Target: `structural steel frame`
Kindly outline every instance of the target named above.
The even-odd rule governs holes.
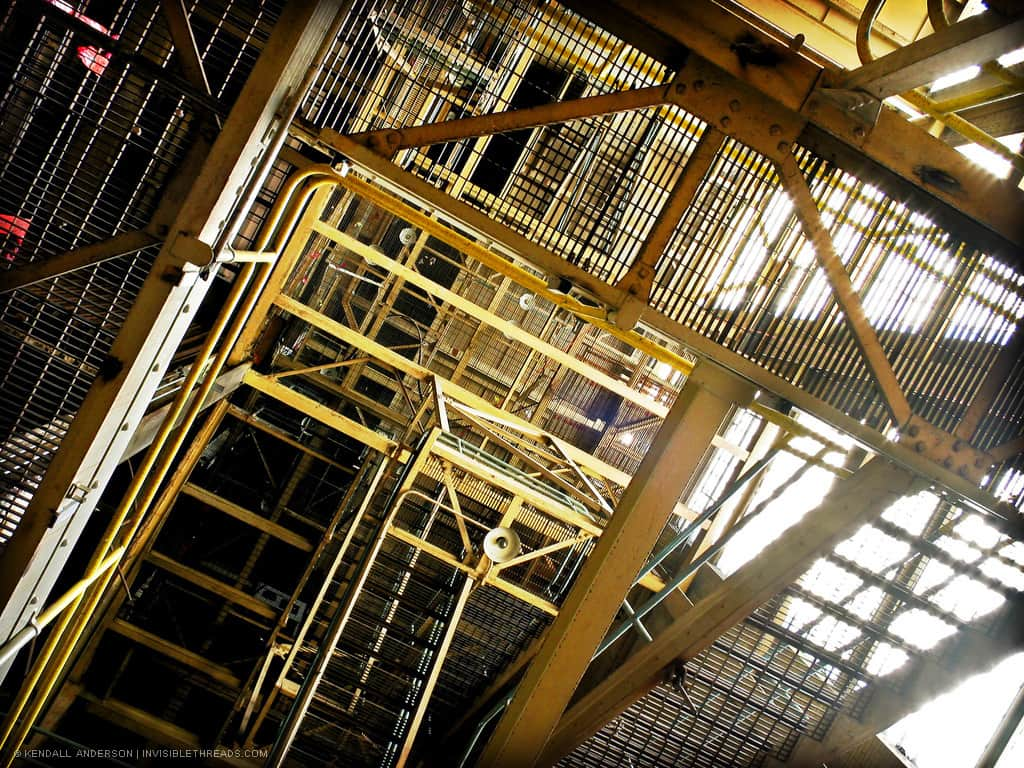
[[[222,132],[218,136],[204,162],[202,141],[194,148],[185,168],[200,168],[189,190],[183,180],[171,186],[154,219],[175,211],[169,235],[108,355],[120,367],[116,374],[96,379],[5,551],[0,574],[0,592],[5,606],[0,621],[0,634],[6,636],[27,623],[36,605],[44,602],[72,547],[66,545],[76,541],[136,428],[211,282],[207,268],[215,269],[212,256],[234,237],[249,203],[255,196],[287,132],[279,122],[278,112],[298,108],[294,89],[309,78],[308,70],[340,5],[336,2],[297,4],[291,7],[258,62]]]
[[[596,536],[597,545],[561,608],[499,579],[501,568],[482,568],[391,524],[383,531],[466,573],[452,628],[476,578],[557,617],[548,634],[522,657],[530,663],[482,757],[482,765],[553,763],[652,686],[666,666],[698,653],[735,622],[782,589],[842,535],[922,484],[919,474],[992,514],[1000,507],[975,484],[995,458],[969,445],[980,416],[1012,368],[1001,358],[953,435],[915,417],[829,238],[792,152],[797,142],[840,142],[961,214],[979,221],[1015,254],[1024,242],[1017,215],[984,204],[996,190],[1021,203],[1020,191],[986,180],[938,142],[911,143],[905,152],[892,147],[914,132],[883,110],[873,127],[844,114],[822,93],[823,70],[765,39],[782,57],[773,70],[740,66],[726,44],[740,23],[706,2],[668,10],[649,0],[629,6],[603,1],[581,11],[660,54],[684,41],[688,50],[672,82],[654,87],[479,118],[350,136],[299,126],[299,137],[336,152],[401,200],[352,175],[336,182],[410,221],[567,310],[685,372],[690,379],[671,410],[507,323],[317,218],[329,195],[323,188],[298,225],[298,242],[317,232],[492,327],[506,330],[553,359],[666,421],[634,478],[571,446],[553,442],[551,454],[587,484],[601,477],[628,488],[606,526],[521,492],[526,501],[581,531],[567,546]],[[659,256],[726,137],[734,137],[773,160],[901,436],[897,445],[775,376],[646,306]],[[668,103],[696,114],[710,125],[682,173],[641,252],[617,286],[608,284],[393,165],[387,158],[406,148]],[[569,699],[676,504],[728,411],[737,403],[747,404],[755,387],[766,389],[846,432],[879,455],[838,483],[823,504],[739,571],[725,579],[572,706]],[[190,311],[206,288],[187,264],[209,266],[232,230],[222,219],[286,96],[324,38],[322,22],[338,3],[302,9],[302,22],[275,35],[239,101],[243,113],[230,117],[192,193],[181,206],[170,237],[111,355],[131,363],[127,373],[95,386],[20,530],[9,574],[20,576],[72,529],[50,525],[71,518],[80,529],[113,462],[90,454],[100,442],[118,459]],[[439,424],[421,454],[283,385],[280,374],[244,373],[243,384],[306,414],[402,464],[435,454],[446,462],[443,478],[464,545],[469,541],[451,468],[490,482],[496,479],[474,463],[436,443],[450,406],[480,425],[490,419],[536,435],[536,427],[281,292],[299,251],[280,256],[233,355],[245,359],[268,312],[277,308],[430,387]],[[847,76],[841,87],[866,88],[878,97],[907,88],[915,64],[935,56],[923,45],[885,57]],[[829,737],[843,746],[890,722],[893,714],[952,680],[928,666],[917,691],[872,705],[865,726],[850,726]],[[116,607],[104,627],[178,660],[233,688],[242,683],[234,674],[115,618]],[[302,549],[316,551],[318,545],[187,483],[187,472],[174,488]],[[945,36],[966,52],[1020,28],[988,15],[971,27],[951,26]],[[69,257],[68,264],[83,264],[150,239],[145,233],[133,233]],[[635,330],[639,323],[687,345],[700,358],[697,366]],[[936,163],[957,182],[957,192],[927,184],[919,167]],[[982,666],[1004,647],[971,636],[972,662]],[[791,763],[807,766],[835,753],[835,744],[800,751]],[[184,46],[183,67],[196,88],[206,81]],[[45,574],[18,591],[38,598],[48,587]],[[631,20],[651,25],[657,39],[636,40]],[[596,308],[559,289],[566,283],[599,300]],[[583,503],[598,516],[609,506],[597,492]],[[401,757],[406,759],[424,710],[418,708]],[[529,465],[521,446],[510,438],[501,443]],[[514,264],[519,259],[554,279],[546,281]],[[495,250],[469,239],[455,229],[491,240]],[[214,425],[230,408],[222,401],[209,422]],[[209,433],[188,454],[193,465]],[[220,586],[222,597],[244,602],[243,597]],[[554,474],[547,479],[564,489],[566,480]],[[652,577],[643,586],[657,590],[661,581]],[[609,12],[621,12],[624,20],[608,22]],[[172,18],[181,0],[167,0]],[[169,269],[181,282],[167,283]],[[1021,533],[1003,518],[1004,528]]]
[[[598,300],[604,306],[579,313],[602,328],[624,323],[631,331],[635,322],[681,343],[699,358],[709,360],[760,388],[786,400],[847,434],[868,448],[928,478],[957,495],[972,506],[987,511],[1016,538],[1022,538],[1016,513],[1001,507],[999,502],[965,477],[944,465],[957,439],[931,427],[935,441],[915,440],[924,422],[916,417],[897,443],[738,354],[706,338],[634,298],[631,294],[594,276],[559,255],[536,244],[465,203],[454,198],[341,134],[329,129],[311,130],[300,126],[296,134],[301,138],[339,153],[361,173],[378,182],[396,196],[444,220],[448,224],[492,243],[490,250],[476,246],[472,255],[515,279],[524,273],[513,265],[517,259],[573,287]],[[566,304],[566,296],[532,275],[520,284],[556,303]],[[409,206],[393,202],[390,207],[408,211]],[[984,469],[992,463],[992,457],[983,457]]]

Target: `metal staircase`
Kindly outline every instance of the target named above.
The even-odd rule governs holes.
[[[411,460],[394,489],[380,488],[366,498],[336,552],[319,600],[295,644],[277,688],[294,699],[267,764],[392,766],[407,756],[428,697],[468,594],[469,581],[450,566],[424,555],[418,548],[385,533],[401,509],[403,527],[423,536],[439,532],[438,505],[430,503],[427,493],[415,492],[417,462]],[[458,534],[445,530],[441,535],[458,547]]]

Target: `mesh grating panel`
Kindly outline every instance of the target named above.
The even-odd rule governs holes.
[[[146,225],[156,207],[162,189],[192,143],[199,120],[211,103],[225,113],[245,81],[281,5],[205,2],[191,18],[215,101],[198,99],[184,90],[159,1],[140,0],[93,11],[81,10],[88,22],[44,3],[17,2],[8,9],[0,22],[0,88],[0,217],[2,268],[15,268]],[[0,337],[4,402],[0,409],[0,464],[3,472],[0,505],[0,548],[9,540],[37,484],[81,404],[152,263],[157,249],[152,248],[0,297]]]
[[[345,132],[415,125],[664,82],[670,71],[561,7],[506,2],[487,9],[449,2],[362,3],[353,8],[351,34],[339,44],[306,103],[306,119]],[[659,310],[762,365],[857,418],[881,429],[888,419],[880,398],[769,161],[730,139],[726,142],[660,262],[651,303]],[[699,120],[674,107],[600,117],[399,153],[397,162],[611,283],[622,277],[705,126]],[[875,188],[802,148],[798,157],[840,256],[862,294],[865,308],[917,412],[944,428],[952,428],[1024,309],[1024,284],[1020,275]]]

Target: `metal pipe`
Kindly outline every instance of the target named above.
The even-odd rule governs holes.
[[[653,595],[641,606],[636,611],[636,620],[641,620],[686,581],[696,574],[699,569],[719,553],[731,539],[747,526],[750,522],[760,516],[755,515],[744,518],[727,533],[695,560],[690,563],[674,577],[658,592]],[[592,657],[596,658],[630,630],[634,625],[632,617],[620,623],[608,633]]]
[[[101,575],[115,565],[126,550],[126,546],[121,546],[108,555],[99,565],[94,573],[82,578],[58,599],[9,639],[0,649],[0,669],[10,663],[19,651],[32,640],[40,635],[42,630],[52,622]]]
[[[868,0],[859,19],[856,34],[856,47],[858,55],[862,64],[867,64],[875,58],[870,49],[870,40],[871,30],[886,0]]]
[[[634,586],[650,573],[702,526],[704,522],[713,517],[724,504],[739,490],[768,466],[781,450],[779,446],[774,446],[759,460],[744,473],[730,484],[714,502],[679,533],[664,547],[649,560],[634,581]]]
[[[908,103],[967,139],[1010,162],[1019,171],[1024,171],[1024,157],[1010,149],[989,134],[953,112],[947,112],[939,109],[935,101],[918,91],[911,91],[899,95]],[[857,53],[863,65],[875,59],[870,49],[870,39],[871,29],[886,0],[869,0],[864,9],[857,27],[856,38]],[[949,27],[943,4],[945,0],[928,0],[928,17],[936,32]],[[1015,77],[1007,71],[996,63],[991,69],[996,75],[1004,79]]]
[[[8,714],[1,739],[5,749],[4,767],[8,766],[44,705],[110,580],[110,570],[100,576],[98,568],[130,514],[135,511],[124,538],[128,542],[139,527],[172,463],[229,353],[269,274],[269,269],[263,264],[247,263],[236,277],[233,287],[197,358],[87,567],[86,576],[98,582],[82,611],[84,592],[73,598],[70,607],[48,639]],[[308,196],[321,184],[337,182],[340,178],[330,166],[318,165],[297,172],[287,182],[271,213],[256,249],[264,251],[284,218],[281,240],[286,240]],[[218,353],[196,396],[189,405],[188,400],[226,330],[227,340]],[[285,208],[302,182],[316,175],[324,177],[308,186],[301,200],[285,214]],[[188,409],[169,448],[165,451],[177,421],[188,404]],[[246,289],[258,270],[261,274],[257,286],[246,295]],[[16,731],[17,720],[24,713],[21,725]],[[234,311],[241,302],[243,306],[236,316]],[[34,694],[34,705],[27,707]],[[282,251],[280,242],[275,251]]]
[[[460,758],[456,768],[464,768],[467,762],[487,725],[502,713],[511,701],[516,689],[514,687],[509,693],[493,706],[491,710],[481,719]]]
[[[976,764],[976,768],[995,768],[998,763],[1011,739],[1017,731],[1024,717],[1024,685],[1018,691],[1016,695]]]

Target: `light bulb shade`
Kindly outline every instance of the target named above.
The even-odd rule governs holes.
[[[497,527],[488,532],[483,543],[484,552],[493,563],[505,563],[519,555],[521,551],[521,542],[517,533],[509,527]]]

